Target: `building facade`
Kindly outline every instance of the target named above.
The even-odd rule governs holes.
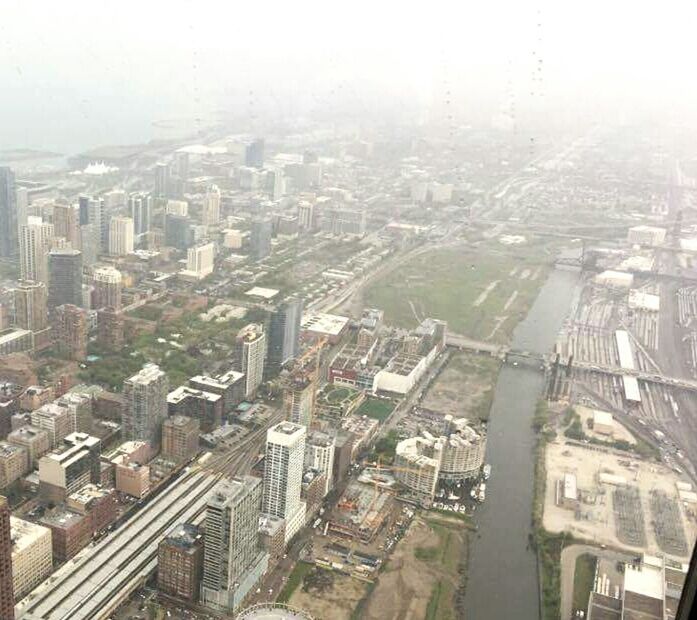
[[[167,396],[169,384],[166,374],[155,364],[146,364],[141,371],[131,377],[124,382],[125,409],[123,414],[122,427],[123,438],[127,440],[145,441],[149,442],[152,448],[160,447],[161,427],[167,416]]]

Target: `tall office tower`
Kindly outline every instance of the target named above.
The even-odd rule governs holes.
[[[124,382],[124,391],[125,405],[122,422],[124,439],[129,440],[148,441],[153,448],[159,448],[161,435],[161,426],[167,416],[167,396],[169,389],[169,384],[166,374],[156,364],[146,364],[141,371],[131,377]]]
[[[263,326],[258,324],[250,324],[241,329],[236,337],[234,354],[237,368],[245,374],[245,398],[250,399],[254,398],[257,390],[263,379],[264,364],[266,355],[266,336],[263,330]]]
[[[264,477],[263,512],[284,519],[286,523],[285,538],[286,544],[304,524],[306,504],[301,501],[301,487],[303,472],[306,431],[305,427],[289,422],[282,422],[268,429],[266,445]]]
[[[72,360],[82,361],[86,357],[87,351],[88,328],[87,313],[84,309],[70,304],[66,304],[57,307],[55,311],[55,322],[56,332],[55,345],[59,352],[65,357]]]
[[[212,242],[192,248],[189,248],[187,255],[187,271],[199,279],[204,278],[214,272],[215,258],[215,246]]]
[[[304,465],[306,469],[313,468],[325,474],[325,486],[324,495],[326,496],[333,487],[333,470],[335,446],[335,438],[326,433],[317,431],[311,431],[307,435]]]
[[[313,231],[317,228],[317,221],[315,205],[313,203],[306,201],[300,201],[298,204],[298,225],[302,230]]]
[[[264,164],[264,139],[257,139],[246,146],[245,155],[245,165],[251,167],[262,168]]]
[[[71,249],[62,249],[60,250],[52,250],[49,254],[49,279],[48,300],[49,312],[61,305],[70,304],[82,307],[82,255],[79,250]]]
[[[16,186],[16,191],[17,219],[19,230],[22,226],[27,224],[27,220],[30,202],[28,188]]]
[[[316,390],[316,383],[314,373],[303,370],[292,372],[286,381],[283,390],[283,410],[286,420],[302,426],[309,427],[312,421],[314,410]]]
[[[76,249],[80,249],[79,213],[78,207],[74,205],[55,204],[53,207],[53,223],[55,236],[64,238],[70,243],[72,248]]]
[[[194,242],[194,234],[192,224],[188,217],[169,213],[165,214],[165,245],[182,250],[188,249]]]
[[[51,243],[54,236],[54,228],[52,224],[46,223],[39,217],[27,217],[27,224],[21,227],[19,239],[20,259],[20,271],[22,279],[48,283],[48,254],[51,248]]]
[[[163,424],[162,433],[162,449],[161,454],[164,458],[173,460],[178,463],[187,461],[197,454],[199,450],[199,441],[200,423],[198,419],[182,415],[174,415],[167,418]]]
[[[14,606],[15,602],[14,597],[12,563],[12,541],[10,520],[11,516],[9,505],[5,497],[0,496],[0,620],[14,620]]]
[[[14,291],[15,309],[15,322],[18,327],[35,332],[40,332],[48,327],[48,297],[46,285],[42,282],[21,281]]]
[[[296,297],[289,297],[276,308],[270,315],[268,332],[268,340],[267,367],[276,373],[287,362],[297,356],[299,349],[299,339],[301,319],[303,310],[303,300]]]
[[[155,186],[154,193],[156,197],[165,198],[169,196],[170,175],[169,164],[162,162],[157,162],[155,169]]]
[[[236,610],[265,571],[269,556],[261,550],[258,539],[258,523],[261,510],[262,490],[261,481],[257,478],[246,476],[229,480],[221,480],[213,490],[208,500],[205,517],[204,555],[201,597],[203,604],[217,609]]]
[[[18,215],[14,172],[8,167],[0,167],[0,257],[9,258],[16,258],[19,252],[18,241]]]
[[[152,199],[149,194],[143,192],[130,195],[129,204],[130,215],[133,220],[134,226],[134,233],[137,241],[143,235],[149,232],[151,226],[152,210]]]
[[[216,226],[220,223],[220,215],[221,193],[217,185],[212,185],[208,187],[204,201],[202,215],[202,224],[209,227]]]
[[[134,222],[132,218],[126,217],[112,217],[110,222],[109,239],[109,253],[116,256],[124,256],[133,252],[134,248]]]
[[[98,325],[97,338],[98,343],[108,349],[117,350],[123,346],[124,340],[124,319],[121,313],[112,308],[107,307],[97,310],[97,323]]]
[[[187,217],[188,215],[188,202],[185,200],[179,200],[171,199],[167,201],[166,208],[166,214],[170,214],[178,216]]]
[[[286,193],[286,185],[283,171],[279,169],[267,171],[266,188],[269,193],[272,200],[278,200]]]
[[[190,163],[189,153],[184,151],[179,151],[174,153],[174,173],[183,183],[188,179]]]
[[[96,268],[93,274],[94,296],[94,309],[100,309],[110,307],[117,311],[121,309],[122,275],[116,268],[109,266]]]
[[[88,215],[88,223],[95,227],[94,233],[98,242],[98,253],[105,252],[108,250],[109,225],[110,217],[107,213],[107,202],[105,198],[90,198],[87,205]],[[110,205],[113,210],[115,207]]]
[[[80,245],[83,255],[83,261],[85,266],[91,266],[95,264],[101,251],[101,232],[97,224],[89,224],[80,225]]]
[[[79,224],[81,226],[90,223],[89,212],[89,206],[91,198],[85,195],[80,195],[78,198]]]
[[[272,222],[270,218],[259,218],[252,221],[250,236],[250,257],[254,260],[260,260],[268,256],[271,252]]]

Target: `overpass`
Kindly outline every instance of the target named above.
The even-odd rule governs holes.
[[[665,376],[652,372],[644,371],[636,369],[628,369],[620,367],[599,365],[594,363],[574,360],[571,366],[576,369],[618,376],[632,376],[643,381],[690,390],[697,390],[697,381],[689,379],[685,379]]]
[[[507,345],[498,344],[489,342],[481,341],[457,334],[449,332],[446,335],[446,346],[465,351],[488,354],[507,362],[513,358],[517,358],[523,360],[529,360],[543,364],[547,364],[547,358],[544,354],[523,350],[513,348]]]

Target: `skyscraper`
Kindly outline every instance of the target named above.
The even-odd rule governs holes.
[[[109,235],[109,253],[116,256],[124,256],[133,252],[134,248],[134,219],[126,217],[112,217],[110,222]]]
[[[154,193],[156,197],[165,198],[169,196],[170,175],[169,164],[162,162],[157,162],[155,169],[155,188]]]
[[[61,237],[70,243],[73,249],[81,249],[80,242],[80,216],[78,207],[74,205],[55,204],[53,207],[53,221],[54,233],[56,237]]]
[[[124,439],[129,440],[148,441],[152,447],[160,447],[161,427],[167,416],[167,396],[169,389],[169,383],[166,375],[156,364],[146,364],[141,371],[124,381],[124,389],[125,405],[122,422]]]
[[[100,309],[109,307],[119,311],[121,307],[122,273],[115,268],[110,266],[96,268],[93,274],[94,294],[94,309]]]
[[[14,606],[15,602],[14,597],[12,565],[12,541],[10,520],[11,516],[9,505],[5,497],[0,496],[0,620],[14,620]]]
[[[211,185],[207,191],[204,200],[202,215],[202,225],[209,227],[216,226],[220,221],[220,214],[221,192],[217,185]]]
[[[215,246],[212,242],[187,249],[187,271],[195,277],[201,279],[213,273],[215,264]]]
[[[264,139],[256,139],[247,145],[245,151],[245,165],[251,167],[262,168],[264,164]]]
[[[14,172],[8,167],[0,167],[0,257],[11,258],[15,258],[18,254],[18,214]]]
[[[290,297],[283,301],[276,310],[272,312],[269,320],[267,366],[271,370],[277,372],[287,362],[297,356],[299,347],[299,338],[303,304],[302,299],[295,297]]]
[[[29,217],[26,225],[21,227],[19,240],[20,256],[20,271],[22,279],[48,283],[48,255],[54,235],[54,226],[37,217]]]
[[[269,555],[261,550],[258,539],[258,522],[261,508],[262,492],[261,480],[246,475],[245,477],[219,481],[213,491],[206,506],[203,573],[201,592],[202,603],[213,608],[235,610],[254,586],[265,570]]]
[[[282,422],[268,429],[266,446],[264,479],[263,512],[284,519],[286,523],[285,538],[287,544],[304,524],[306,505],[300,500],[303,471],[306,431],[305,427],[289,422]]]
[[[186,216],[170,213],[165,214],[165,245],[182,250],[188,249],[194,243],[194,234],[192,225],[190,219]]]
[[[48,305],[46,285],[42,282],[21,281],[14,291],[15,307],[15,322],[18,327],[35,332],[42,331],[48,327],[48,320],[47,311]]]
[[[259,218],[252,221],[250,236],[250,257],[254,260],[260,260],[268,256],[271,252],[272,222],[270,218]]]
[[[258,388],[262,381],[266,354],[266,337],[262,325],[250,324],[240,330],[236,336],[235,347],[235,356],[237,368],[245,374],[245,398],[249,399],[254,397]]]
[[[63,304],[72,304],[76,306],[82,306],[82,255],[80,251],[73,249],[60,249],[49,252],[49,280],[48,303],[50,311]]]
[[[285,383],[283,390],[283,409],[285,418],[289,421],[302,426],[309,427],[312,421],[314,410],[316,387],[315,374],[304,370],[300,370],[292,373]]]
[[[57,350],[66,358],[79,361],[83,360],[86,356],[88,330],[87,317],[87,312],[83,309],[74,305],[66,304],[57,307],[55,311],[56,345]]]
[[[335,438],[326,433],[318,431],[311,431],[308,435],[306,440],[305,461],[305,468],[313,468],[325,474],[325,488],[324,495],[326,496],[333,486],[333,469],[335,446]]]
[[[149,194],[142,192],[131,195],[129,201],[130,216],[133,220],[134,233],[136,240],[149,232],[151,224],[152,210],[152,199]]]

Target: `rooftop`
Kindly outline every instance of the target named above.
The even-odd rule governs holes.
[[[279,290],[255,286],[251,289],[245,293],[245,295],[255,297],[260,297],[264,299],[271,299],[278,295]]]
[[[321,334],[327,334],[333,336],[339,335],[346,327],[350,320],[348,317],[323,313],[316,313],[316,314],[304,316],[302,322],[301,329]]]

